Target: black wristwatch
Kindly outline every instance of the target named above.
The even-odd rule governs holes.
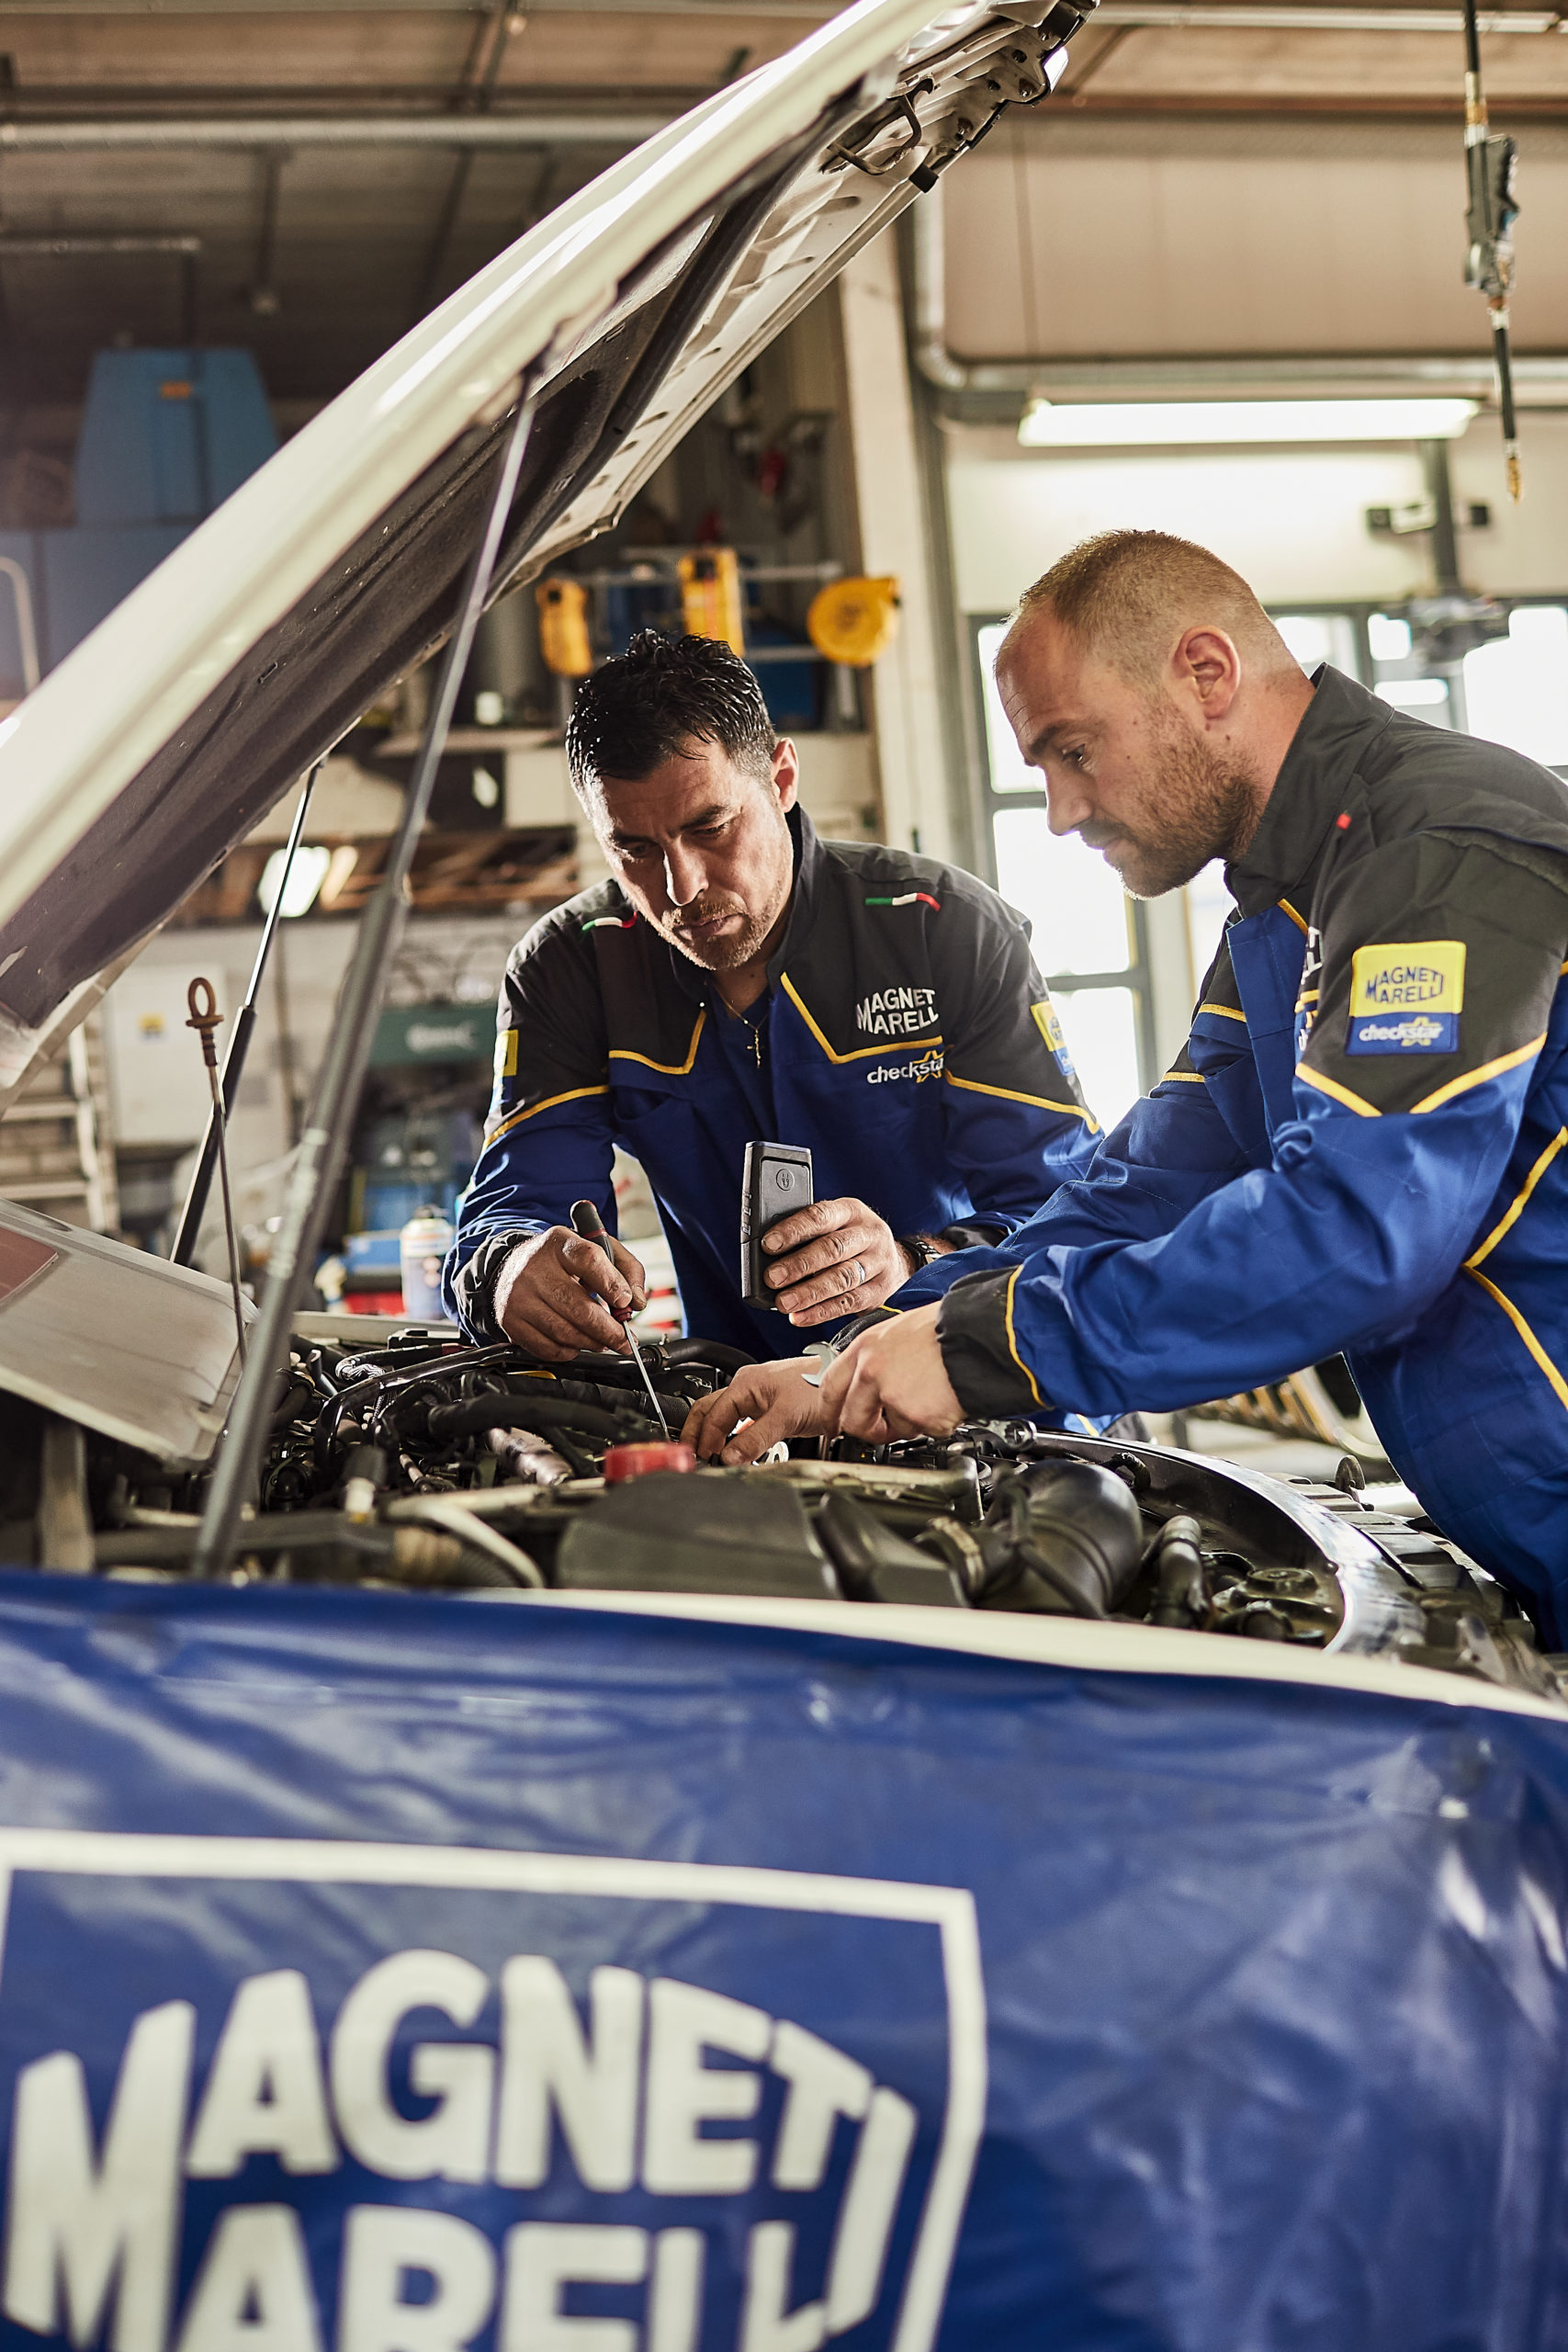
[[[919,1235],[895,1237],[897,1245],[910,1261],[910,1273],[911,1277],[946,1253],[940,1250],[930,1237]]]

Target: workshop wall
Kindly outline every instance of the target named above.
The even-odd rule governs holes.
[[[1395,601],[1423,590],[1430,580],[1425,537],[1396,538],[1370,532],[1365,510],[1417,499],[1424,490],[1419,458],[1413,446],[1335,449],[1146,451],[1064,455],[1021,451],[1011,429],[951,426],[947,430],[949,491],[958,600],[967,614],[1001,613],[1060,553],[1094,531],[1123,526],[1169,530],[1210,547],[1236,567],[1269,604]],[[1568,503],[1568,415],[1525,413],[1520,422],[1526,497],[1517,510],[1509,506],[1504,487],[1496,420],[1483,413],[1450,450],[1456,502],[1488,504],[1490,525],[1461,533],[1461,562],[1473,587],[1496,595],[1554,592],[1568,586],[1561,518]]]

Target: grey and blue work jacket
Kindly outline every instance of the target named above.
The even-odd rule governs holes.
[[[938,1330],[952,1385],[969,1411],[1169,1409],[1258,1387],[1343,1349],[1386,1451],[1434,1521],[1534,1605],[1549,1641],[1562,1646],[1568,1617],[1568,788],[1552,772],[1506,750],[1404,717],[1330,668],[1324,670],[1247,854],[1226,873],[1235,905],[1178,1061],[1102,1145],[1089,1173],[997,1250],[942,1261],[898,1294],[900,1307],[946,1292]]]
[[[688,1330],[767,1357],[796,1352],[822,1334],[741,1301],[739,1231],[745,1145],[765,1139],[812,1149],[817,1198],[860,1197],[898,1234],[953,1234],[961,1241],[998,1240],[1020,1227],[1061,1183],[1087,1167],[1097,1136],[1029,946],[1029,924],[971,875],[888,847],[821,842],[801,811],[794,811],[795,887],[784,943],[768,965],[766,994],[740,1018],[728,1013],[710,974],[685,959],[636,912],[613,881],[581,894],[534,928],[511,956],[500,994],[496,1080],[484,1147],[463,1204],[444,1283],[447,1306],[475,1340],[495,1340],[492,1291],[502,1261],[518,1240],[565,1221],[576,1198],[593,1199],[613,1230],[612,1152],[617,1144],[646,1170],[671,1250]]]

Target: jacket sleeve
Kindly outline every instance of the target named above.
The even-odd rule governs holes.
[[[1218,1184],[1175,1223],[1145,1238],[1091,1238],[1088,1226],[1064,1220],[1021,1264],[960,1281],[945,1297],[939,1330],[950,1377],[969,1411],[1016,1410],[1046,1402],[1089,1414],[1134,1407],[1163,1410],[1261,1385],[1339,1349],[1393,1342],[1453,1280],[1498,1190],[1515,1144],[1534,1062],[1542,1046],[1568,934],[1568,881],[1524,870],[1493,849],[1414,837],[1369,853],[1337,885],[1318,964],[1310,952],[1297,1016],[1296,1117],[1275,1136],[1271,1159]],[[1079,1192],[1093,1194],[1103,1179],[1098,1169]]]
[[[443,1300],[470,1338],[482,1344],[502,1337],[493,1317],[493,1286],[502,1263],[518,1240],[569,1221],[571,1204],[581,1197],[595,1201],[612,1232],[615,1227],[613,1182],[614,1136],[609,1109],[607,1037],[592,956],[575,932],[558,920],[540,926],[513,953],[502,983],[498,1005],[495,1080],[483,1148],[463,1200],[457,1236],[444,1270]]]
[[[1011,1269],[1047,1247],[1079,1247],[1108,1240],[1146,1240],[1172,1230],[1199,1202],[1253,1166],[1269,1164],[1269,1146],[1261,1099],[1226,948],[1222,944],[1202,988],[1191,1034],[1172,1067],[1101,1141],[1084,1177],[1063,1184],[1036,1216],[992,1250],[960,1251],[919,1271],[897,1295],[900,1308],[928,1304],[978,1271],[1010,1272]]]
[[[1022,1225],[1059,1186],[1087,1169],[1100,1131],[1083,1096],[1057,1018],[1030,951],[1028,924],[998,899],[983,905],[954,892],[943,910],[939,967],[944,1033],[943,1115],[946,1161],[953,1181],[966,1190],[974,1207],[964,1224],[987,1229],[998,1240]]]

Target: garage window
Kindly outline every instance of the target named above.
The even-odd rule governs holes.
[[[1041,776],[1023,763],[994,686],[992,669],[1008,622],[990,618],[976,624],[974,639],[985,720],[988,820],[997,888],[1032,922],[1033,953],[1050,988],[1089,1105],[1107,1128],[1117,1121],[1155,1076],[1148,1019],[1148,978],[1142,915],[1102,857],[1075,837],[1055,837],[1050,832]]]

